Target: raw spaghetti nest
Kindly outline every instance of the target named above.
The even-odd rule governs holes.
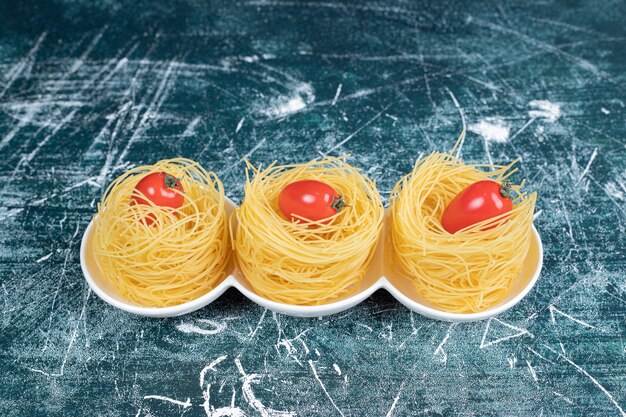
[[[299,305],[317,305],[331,302],[356,290],[363,277],[373,255],[382,226],[384,212],[375,183],[340,158],[327,157],[302,164],[254,168],[250,163],[246,171],[245,197],[243,203],[234,213],[238,226],[234,243],[238,263],[245,277],[259,295],[278,302]],[[333,216],[327,225],[320,222],[293,222],[280,215],[277,198],[281,190],[292,182],[311,179],[321,181],[331,186],[345,199],[347,206]],[[250,179],[250,171],[254,172],[254,178]]]
[[[528,194],[520,190],[524,183],[512,187],[516,194],[511,212],[476,224],[451,235],[441,227],[441,217],[446,206],[461,190],[478,181],[490,179],[501,183],[515,171],[511,166],[486,165],[465,165],[462,160],[447,153],[435,152],[416,162],[412,172],[401,179],[394,189],[390,200],[386,255],[397,268],[402,276],[412,280],[417,292],[437,308],[450,312],[461,313],[478,312],[494,306],[503,300],[509,292],[512,283],[520,273],[529,250],[532,234],[532,225],[536,194]],[[484,231],[486,225],[497,225]]]
[[[122,297],[141,306],[150,307],[163,307],[181,304],[204,295],[218,284],[225,276],[230,254],[229,236],[223,186],[215,174],[204,170],[198,163],[187,159],[178,158],[160,161],[153,165],[134,168],[114,180],[105,192],[95,217],[94,252],[96,261],[101,271],[114,285]],[[130,204],[133,195],[150,200],[134,188],[145,175],[156,172],[165,172],[179,179],[183,187],[184,202],[181,207],[175,209],[148,204]],[[152,224],[148,224],[142,219],[153,219]]]

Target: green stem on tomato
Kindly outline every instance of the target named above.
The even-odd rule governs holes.
[[[334,196],[331,206],[334,209],[338,212],[340,212],[342,208],[349,206],[346,203],[342,195]]]
[[[172,189],[176,187],[178,182],[178,179],[175,177],[167,173],[164,173],[164,183],[166,187]]]
[[[511,198],[511,183],[509,180],[505,180],[501,186],[500,193],[504,198]]]

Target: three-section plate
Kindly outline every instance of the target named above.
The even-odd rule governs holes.
[[[282,314],[297,316],[315,317],[333,314],[346,310],[361,302],[379,289],[384,289],[409,309],[428,317],[451,322],[465,322],[481,320],[497,315],[513,307],[532,289],[538,278],[542,267],[543,249],[539,234],[533,225],[531,245],[522,270],[514,283],[508,296],[497,305],[481,312],[468,314],[452,313],[439,310],[418,294],[410,281],[395,274],[392,268],[384,263],[384,227],[374,257],[357,291],[346,297],[328,304],[309,306],[290,305],[271,301],[255,293],[253,288],[236,266],[232,265],[230,274],[221,283],[208,293],[194,300],[175,306],[159,308],[144,307],[133,304],[123,299],[118,293],[112,284],[103,277],[94,259],[92,247],[92,236],[94,229],[92,221],[86,229],[82,239],[80,256],[83,273],[92,290],[102,299],[113,306],[135,314],[151,317],[172,317],[186,314],[206,306],[216,299],[229,287],[234,287],[251,300],[261,306]],[[236,206],[232,201],[227,200],[227,210],[230,215]]]

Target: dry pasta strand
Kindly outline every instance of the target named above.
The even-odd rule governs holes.
[[[325,157],[304,164],[282,165],[271,165],[267,168],[248,166],[246,174],[245,195],[243,203],[233,214],[238,223],[234,244],[238,265],[246,278],[259,295],[278,302],[299,305],[318,305],[334,301],[355,291],[358,287],[372,258],[381,231],[384,212],[375,183],[340,158]],[[314,179],[327,183],[343,196],[349,206],[342,209],[328,224],[291,222],[282,216],[278,207],[277,197],[281,190],[290,183],[307,179]]]
[[[223,185],[214,173],[205,171],[197,162],[182,158],[158,161],[155,165],[135,167],[114,180],[105,191],[94,221],[95,230],[93,244],[96,262],[106,278],[111,281],[122,297],[138,305],[146,307],[163,307],[177,305],[193,300],[207,293],[225,278],[231,254]],[[150,204],[129,204],[136,185],[144,176],[154,172],[165,172],[178,178],[184,190],[184,204],[178,209],[165,208]],[[141,220],[147,218],[155,219],[149,226]]]

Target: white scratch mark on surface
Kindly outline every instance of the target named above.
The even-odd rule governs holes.
[[[83,65],[85,60],[97,45],[101,39],[104,33],[108,27],[106,24],[101,31],[96,35],[80,57],[74,62],[69,71],[69,74],[73,74],[75,72]]]
[[[495,91],[499,91],[502,89],[490,82],[486,82],[477,78],[473,77],[474,76],[465,75],[466,78],[476,83],[485,87],[490,90]]]
[[[536,373],[530,362],[531,361],[526,360],[527,365],[530,373],[534,381],[537,382],[538,380],[537,374]]]
[[[225,322],[217,322],[212,320],[206,319],[198,319],[197,322],[203,325],[207,325],[214,328],[206,328],[192,323],[188,323],[182,322],[175,327],[180,331],[184,333],[195,333],[203,335],[211,335],[220,333],[225,330],[227,326]]]
[[[284,347],[287,353],[299,366],[304,367],[304,366],[299,359],[295,354],[297,350],[293,345],[289,339],[283,339],[276,343],[274,347],[278,354],[279,352],[280,354],[280,346]]]
[[[443,348],[450,336],[452,330],[454,326],[454,323],[449,326],[449,327],[445,336],[436,349],[433,355],[434,357],[441,356],[440,362],[441,361],[445,366],[447,363],[447,354]]]
[[[265,316],[268,310],[265,308],[262,313],[256,326],[254,330],[249,333],[249,339],[252,339],[260,328],[265,318]]]
[[[102,80],[101,85],[106,85],[115,74],[122,68],[126,65],[127,65],[129,60],[128,60],[127,56],[129,56],[139,45],[139,43],[135,43],[131,48],[126,54],[126,56],[120,59],[118,59],[116,64],[114,68],[108,73],[106,77]]]
[[[605,187],[601,186],[595,178],[590,174],[588,174],[588,176],[597,186],[601,188],[604,193],[613,203],[620,212],[624,215],[626,215],[626,210],[624,210],[615,198],[607,191]]]
[[[51,133],[44,137],[32,151],[21,160],[27,163],[31,161],[36,155],[61,128],[70,121],[71,121],[77,111],[77,108],[71,112],[59,122],[51,132]]]
[[[490,346],[495,345],[510,339],[515,338],[526,335],[529,335],[530,337],[534,337],[528,330],[518,327],[502,321],[497,318],[491,317],[487,323],[480,345],[480,350]],[[502,337],[492,341],[485,343],[493,320],[512,330],[514,330],[517,332],[510,335]]]
[[[343,375],[342,374],[342,372],[339,366],[335,363],[333,365],[334,370],[336,371],[339,376]]]
[[[585,59],[571,54],[564,51],[559,47],[532,37],[510,28],[474,17],[471,20],[480,26],[486,27],[496,32],[505,33],[512,35],[523,42],[542,50],[559,56],[568,61],[576,65],[580,68],[590,72],[597,77],[606,79],[610,81],[614,84],[619,85],[615,79],[609,74],[599,69],[596,65]]]
[[[202,370],[200,374],[200,387],[203,391],[203,395],[204,401],[202,405],[203,408],[207,417],[217,417],[221,416],[240,417],[245,417],[245,413],[240,408],[235,406],[235,400],[236,392],[233,386],[233,390],[230,407],[221,407],[217,409],[210,405],[210,395],[211,383],[206,384],[206,389],[204,389],[206,375],[209,370],[214,372],[218,371],[214,368],[220,363],[227,358],[227,355],[222,355],[213,361]],[[219,392],[221,392],[223,385],[220,388]]]
[[[508,364],[509,362],[510,369],[513,369],[517,362],[517,358],[515,356],[507,358]]]
[[[626,413],[617,402],[614,398],[611,393],[606,390],[595,378],[565,355],[558,352],[546,345],[543,345],[548,349],[562,358],[571,365],[578,370],[578,372],[582,374],[592,381],[609,399],[613,403],[620,413],[622,417],[626,417]]]
[[[391,341],[393,340],[393,323],[388,324],[390,325],[385,325],[384,328],[388,331],[385,333],[384,334],[382,330],[379,334],[379,338],[380,337],[390,342]]]
[[[229,172],[237,166],[242,162],[247,159],[262,146],[266,143],[266,138],[263,138],[262,140],[257,143],[254,147],[235,163],[231,165],[222,171],[220,174],[222,176]]]
[[[177,405],[181,406],[185,408],[191,407],[191,399],[189,398],[184,402],[167,397],[159,395],[148,395],[143,397],[145,398],[143,399],[154,399],[168,402]]]
[[[184,137],[190,137],[194,135],[195,134],[195,130],[197,126],[200,122],[201,121],[201,117],[197,116],[199,117],[194,118],[186,127],[182,135]]]
[[[132,135],[126,144],[119,157],[117,165],[120,165],[125,159],[132,145],[141,135],[147,126],[149,121],[158,110],[167,97],[172,86],[170,80],[175,68],[177,68],[179,64],[175,61],[171,61],[168,66],[162,79],[148,107],[144,112],[138,126],[134,131]]]
[[[457,159],[460,156],[463,146],[465,139],[466,125],[466,121],[463,109],[455,96],[449,88],[445,87],[460,115],[462,123],[462,130],[461,137],[460,141],[456,150],[456,155]]]
[[[44,256],[43,256],[35,261],[36,263],[40,263],[45,261],[49,259],[53,254],[53,252],[52,252],[48,254]]]
[[[598,153],[598,148],[594,148],[594,150],[585,168],[581,174],[576,184],[579,184],[581,181],[589,171],[592,163],[596,157]]]
[[[611,181],[608,181],[603,188],[606,194],[608,195],[612,195],[616,200],[625,201],[626,201],[626,197],[623,191],[618,188],[616,183]]]
[[[357,323],[357,325],[366,329],[370,332],[374,332],[373,331],[372,327],[369,326],[361,323]]]
[[[352,9],[355,10],[369,12],[376,12],[392,14],[397,14],[415,16],[417,12],[402,7],[370,5],[366,4],[357,4],[326,2],[311,2],[289,1],[283,1],[251,0],[241,4],[244,6],[261,7],[293,6],[301,8],[326,8],[344,10]],[[309,53],[303,51],[299,52],[304,55]]]
[[[333,406],[339,413],[342,417],[345,417],[344,413],[340,410],[327,390],[325,386],[319,377],[313,362],[310,358],[308,362],[315,378],[318,382],[326,396],[330,401]]]
[[[86,179],[70,185],[64,188],[57,192],[54,192],[42,198],[32,201],[31,203],[34,207],[42,204],[50,199],[58,196],[63,195],[74,189],[81,187],[87,184],[97,188],[101,188],[101,184],[95,182],[96,177],[91,177]]]
[[[29,124],[32,124],[34,116],[39,112],[40,108],[40,104],[36,103],[30,103],[26,109],[24,117],[20,117],[19,121],[0,141],[0,150],[7,146],[10,142],[23,127]]]
[[[27,66],[28,65],[32,65],[32,61],[34,57],[47,35],[45,30],[39,37],[32,48],[29,51],[24,58],[14,65],[7,75],[8,80],[7,81],[1,93],[0,91],[0,99],[3,97],[15,81],[20,75]]]
[[[569,217],[568,211],[565,206],[563,201],[561,199],[562,213],[564,218],[567,224],[568,228],[568,234],[573,244],[575,244],[576,243],[573,232],[573,228]],[[559,171],[556,171],[556,180],[560,190],[562,195],[562,190],[561,185]]]
[[[5,213],[0,219],[2,221],[15,216],[24,211],[24,208],[17,208],[7,209],[3,207],[0,207],[0,211],[6,212]]]
[[[412,337],[416,336],[418,332],[423,326],[423,325],[419,327],[416,327],[413,311],[409,311],[410,322],[411,328],[412,330],[410,334],[397,348],[398,350],[404,347],[404,346]],[[419,160],[421,157],[416,158]]]
[[[545,100],[532,100],[527,104],[534,109],[528,110],[528,115],[532,118],[540,118],[552,123],[556,122],[561,116],[561,109],[559,104],[555,103]]]
[[[555,365],[555,363],[550,360],[546,358],[542,355],[530,347],[528,346],[525,347],[532,353],[538,357],[542,359],[547,362],[552,363],[550,364]]]
[[[370,119],[362,125],[355,131],[349,135],[344,139],[329,149],[326,153],[330,153],[339,147],[342,146],[349,141],[355,136],[363,129],[379,118],[385,111],[391,107],[393,103],[390,103],[384,108],[376,114]]]
[[[552,324],[556,324],[555,316],[554,313],[556,313],[562,315],[562,316],[567,318],[588,328],[596,329],[595,328],[595,326],[591,325],[564,312],[558,309],[553,305],[550,305],[549,308],[551,319]]]
[[[338,98],[339,98],[342,88],[342,84],[340,83],[337,88],[335,95],[331,103],[332,106],[335,106]]]
[[[296,414],[292,412],[274,410],[265,406],[261,401],[256,398],[252,388],[252,384],[257,383],[260,375],[256,374],[247,374],[243,368],[239,358],[235,358],[235,363],[242,376],[242,390],[245,400],[256,410],[257,410],[262,417],[282,417],[295,416]]]
[[[64,375],[65,366],[71,350],[75,342],[77,335],[79,325],[85,314],[86,306],[91,294],[91,288],[88,288],[86,296],[76,325],[73,331],[67,348],[63,359],[61,364],[59,372],[55,373],[50,373],[39,369],[31,368],[27,368],[31,371],[36,373],[40,373],[48,377],[60,377]]]
[[[3,291],[4,307],[3,312],[3,316],[5,316],[9,308],[9,303],[8,298],[9,295],[4,282],[1,284]]]
[[[109,121],[107,121],[107,126],[103,127],[103,132],[108,131],[108,125],[114,121],[112,120],[117,120],[116,124],[109,138],[108,149],[103,166],[102,166],[96,181],[98,184],[103,185],[111,166],[114,154],[114,143],[116,138],[128,112],[132,107],[132,102],[129,101],[124,104],[121,107]]]
[[[310,353],[310,350],[302,338],[300,338],[296,339],[300,342],[305,350],[305,353],[308,354]]]
[[[55,310],[56,300],[61,288],[61,284],[65,277],[70,256],[72,252],[71,249],[74,241],[79,232],[80,223],[77,220],[76,227],[74,233],[70,239],[67,247],[65,250],[65,256],[63,264],[61,268],[61,275],[59,280],[58,280],[56,289],[53,295],[52,301],[50,309],[50,314],[48,320],[48,324],[46,334],[46,339],[42,351],[44,351],[48,348],[49,337],[52,325],[52,320]],[[57,252],[61,252],[61,249],[57,249]],[[88,296],[90,295],[91,291],[88,291]],[[81,313],[82,315],[84,312],[84,308]]]
[[[422,68],[424,84],[426,88],[426,95],[432,107],[436,111],[437,109],[437,104],[433,101],[432,92],[429,80],[428,71],[428,64],[426,64],[424,60],[424,55],[419,47],[419,54],[418,56],[419,62]]]
[[[204,389],[206,373],[210,370],[211,371],[216,371],[215,366],[216,366],[227,358],[227,355],[223,355],[212,361],[209,365],[206,366],[201,370],[199,379],[200,389]]]
[[[532,118],[526,122],[517,132],[510,137],[509,142],[510,142],[515,138],[529,127],[536,119],[537,118]]]
[[[293,346],[292,342],[297,340],[301,342],[307,354],[309,353],[309,349],[306,345],[302,338],[302,337],[311,330],[311,328],[307,328],[294,337],[290,339],[286,337],[281,338],[281,336],[285,336],[284,331],[283,333],[281,328],[279,331],[279,339],[275,346],[276,351],[279,352],[280,346],[284,347],[290,357],[301,366],[303,366],[299,359],[293,353],[297,353],[297,349]],[[277,320],[277,317],[274,318]]]
[[[568,403],[568,404],[573,405],[574,403],[571,399],[561,393],[557,392],[558,391],[553,391],[553,393],[557,396],[561,398]]]
[[[401,385],[399,390],[393,401],[391,406],[386,415],[386,417],[390,417],[393,415],[393,411],[394,411],[403,390],[404,385],[404,381]]]
[[[242,117],[238,123],[235,130],[235,133],[238,133],[242,127],[244,123],[245,119],[245,117]]]

